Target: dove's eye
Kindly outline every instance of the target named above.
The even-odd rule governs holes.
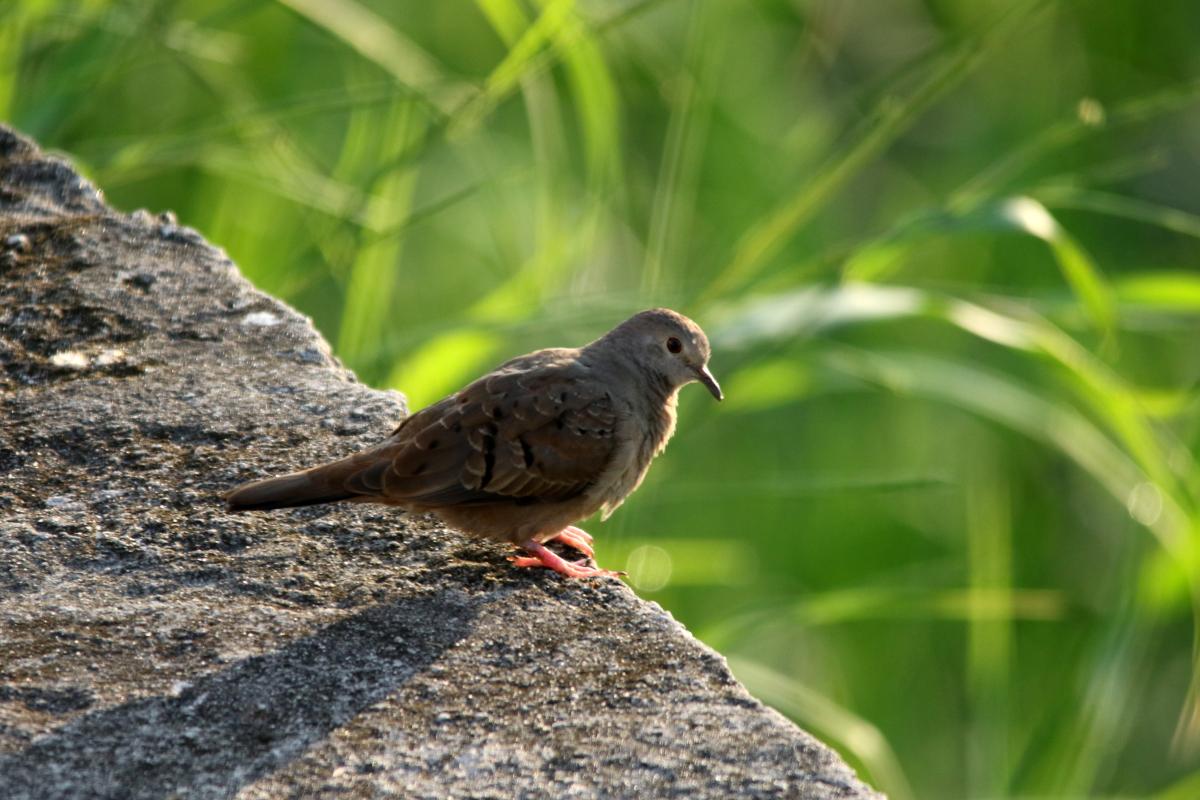
[[[680,339],[673,337],[669,337],[666,342],[666,346],[669,352],[673,354],[677,354],[681,352],[682,346]]]

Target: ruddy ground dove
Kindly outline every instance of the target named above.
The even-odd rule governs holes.
[[[719,401],[723,393],[707,366],[711,348],[703,331],[691,320],[667,308],[642,311],[583,348],[544,349],[511,359],[452,395],[406,418],[385,441],[367,450],[308,470],[241,485],[225,496],[231,511],[265,510],[340,501],[385,503],[416,512],[436,512],[446,523],[469,534],[519,544],[529,555],[510,559],[520,567],[547,567],[569,577],[612,576],[620,574],[563,558],[543,545],[553,539],[593,557],[592,538],[573,524],[600,511],[606,519],[642,481],[654,457],[662,451],[675,429],[677,393],[682,386],[699,380]]]

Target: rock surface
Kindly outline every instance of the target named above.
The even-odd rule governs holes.
[[[0,798],[428,797],[730,797],[876,798],[830,750],[748,695],[716,656],[661,610],[616,581],[568,582],[553,573],[513,570],[500,546],[472,541],[427,519],[369,506],[318,507],[274,514],[227,515],[217,497],[232,484],[356,450],[386,434],[405,411],[401,396],[363,387],[334,358],[304,317],[252,288],[224,255],[168,215],[116,214],[84,179],[8,129],[0,128],[0,691]]]

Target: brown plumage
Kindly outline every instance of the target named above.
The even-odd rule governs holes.
[[[561,559],[541,544],[555,537],[591,556],[591,537],[571,524],[601,510],[606,518],[640,484],[653,458],[663,449],[674,430],[677,392],[685,384],[699,380],[720,400],[720,388],[706,367],[711,348],[702,330],[691,320],[665,308],[639,313],[583,348],[541,350],[510,360],[458,392],[408,417],[379,445],[343,459],[289,475],[245,484],[225,496],[230,511],[263,510],[339,501],[376,502],[436,513],[447,523],[469,534],[522,544],[533,556],[513,559],[519,566],[546,566],[573,577],[615,574]]]

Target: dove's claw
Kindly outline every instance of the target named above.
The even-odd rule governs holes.
[[[592,536],[582,529],[572,525],[564,529],[564,532],[571,533],[587,542],[589,545],[593,544],[594,540]]]
[[[535,568],[545,566],[540,559],[528,556],[510,556],[506,559],[515,566],[521,568]]]
[[[516,567],[545,567],[571,578],[602,577],[620,577],[623,573],[592,567],[579,563],[571,562],[564,559],[534,540],[521,545],[533,555],[509,558]]]
[[[579,551],[589,558],[594,558],[594,550],[592,546],[592,537],[580,529],[573,526],[569,526],[545,541],[555,541]]]

